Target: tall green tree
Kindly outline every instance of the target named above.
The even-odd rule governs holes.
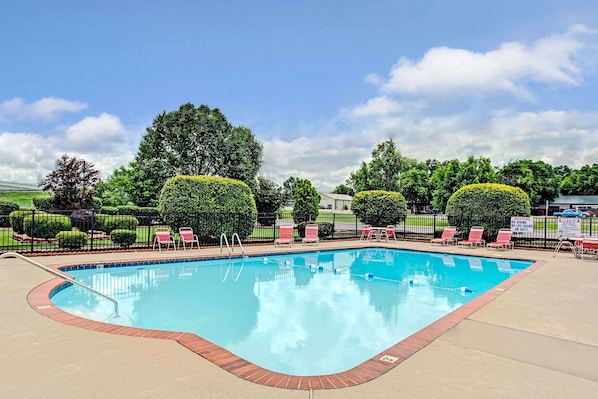
[[[361,166],[357,172],[351,174],[348,183],[353,186],[356,192],[367,190],[380,190],[401,192],[402,178],[402,174],[415,166],[418,163],[413,159],[403,156],[398,149],[396,143],[391,139],[378,144],[376,148],[372,151],[372,160],[368,163],[362,162]]]
[[[332,192],[334,194],[338,194],[349,195],[351,196],[355,195],[355,190],[351,187],[347,185],[343,184],[339,184]]]
[[[319,214],[319,205],[321,197],[317,191],[312,185],[310,181],[306,179],[297,179],[293,198],[294,200],[293,215],[294,222],[298,224],[307,221],[316,219]]]
[[[97,195],[101,198],[103,205],[114,206],[134,204],[134,193],[144,188],[135,183],[135,177],[137,165],[133,161],[127,166],[122,166],[114,171],[108,178],[97,186]]]
[[[284,196],[283,189],[274,182],[264,178],[259,175],[252,191],[256,205],[258,214],[258,222],[265,226],[269,226],[273,225],[276,219],[275,213],[281,208],[286,201]]]
[[[56,162],[56,168],[46,176],[40,185],[44,191],[51,191],[53,194],[51,201],[55,209],[70,210],[84,209],[90,207],[93,201],[96,186],[101,180],[98,172],[93,164],[84,160],[64,154]]]
[[[447,202],[452,194],[462,187],[469,184],[492,183],[496,182],[496,175],[492,166],[489,158],[480,157],[476,158],[472,156],[462,163],[456,159],[444,162],[435,169],[430,179],[430,184],[432,188],[432,203],[434,207],[443,211],[446,207]]]
[[[149,206],[156,205],[161,188],[167,179],[176,175],[208,175],[232,178],[245,182],[249,185],[253,184],[262,163],[262,146],[247,127],[234,127],[217,108],[211,109],[204,104],[196,108],[191,102],[181,106],[178,110],[158,115],[142,139],[135,160],[138,169],[134,177],[136,184],[144,188],[135,193],[135,203],[140,206]]]
[[[522,160],[518,160],[506,164],[497,171],[498,182],[504,184],[520,188],[528,194],[532,206],[536,206],[547,200],[551,201],[559,195],[559,187],[561,178],[557,173],[555,168],[548,164],[542,161]]]
[[[584,165],[578,170],[574,170],[567,176],[563,180],[560,187],[561,193],[564,195],[598,195],[598,164],[594,164],[592,165]]]
[[[293,200],[295,189],[299,178],[292,176],[288,178],[283,182],[283,194],[286,202],[287,201]]]
[[[402,194],[408,203],[412,204],[413,211],[416,211],[417,206],[424,206],[430,204],[431,200],[430,177],[427,168],[424,164],[419,164],[419,166],[410,169],[405,172],[402,177]]]

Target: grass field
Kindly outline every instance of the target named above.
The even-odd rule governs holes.
[[[34,191],[14,192],[0,192],[0,200],[9,201],[16,203],[23,209],[34,209],[33,198],[45,198],[49,197],[49,193],[44,191]]]

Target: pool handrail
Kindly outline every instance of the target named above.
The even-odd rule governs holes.
[[[225,243],[228,251],[229,256],[231,256],[234,251],[235,237],[236,237],[238,243],[241,250],[241,253],[244,258],[245,256],[244,249],[239,236],[237,233],[233,233],[232,238],[231,236],[232,247],[232,251],[230,245],[229,247],[229,243],[225,233],[220,234],[220,251],[222,254],[223,247],[223,243]]]
[[[8,252],[0,255],[0,260],[6,258],[11,257],[15,257],[25,261],[35,266],[67,281],[73,284],[77,285],[111,301],[114,305],[115,313],[115,317],[119,317],[119,306],[117,301],[111,297],[83,284],[60,272],[52,269],[28,258],[18,253]]]

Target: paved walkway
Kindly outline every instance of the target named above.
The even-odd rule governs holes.
[[[558,398],[598,398],[598,261],[576,259],[568,252],[562,252],[553,258],[551,252],[515,250],[505,253],[509,257],[545,261],[543,265],[489,304],[477,311],[423,349],[375,380],[355,387],[312,391],[288,390],[263,386],[243,380],[216,366],[173,341],[112,335],[69,326],[40,315],[29,306],[26,296],[33,288],[51,278],[47,273],[15,258],[0,260],[0,398],[309,398]],[[42,264],[52,265],[100,260],[124,260],[144,258],[171,258],[175,252],[132,252],[43,257],[33,258]],[[393,247],[462,253],[504,256],[503,252],[449,247],[432,247],[426,243],[400,242]],[[320,249],[362,245],[357,241],[321,243]],[[245,248],[248,254],[274,251],[273,246]],[[195,254],[220,253],[213,249],[203,249]],[[176,256],[187,256],[189,252],[178,251]]]

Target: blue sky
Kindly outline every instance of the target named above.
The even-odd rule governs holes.
[[[3,5],[0,20],[0,179],[35,183],[53,169],[55,161],[64,153],[93,162],[104,177],[133,159],[145,130],[159,112],[175,110],[185,102],[219,108],[234,125],[248,126],[264,146],[263,176],[280,184],[291,175],[309,179],[320,191],[327,192],[343,182],[368,158],[376,144],[392,137],[403,155],[420,160],[466,159],[469,155],[489,157],[497,167],[516,159],[542,160],[552,164],[577,167],[598,161],[598,1],[507,0],[500,2],[462,1],[221,1],[57,1],[27,0]]]

